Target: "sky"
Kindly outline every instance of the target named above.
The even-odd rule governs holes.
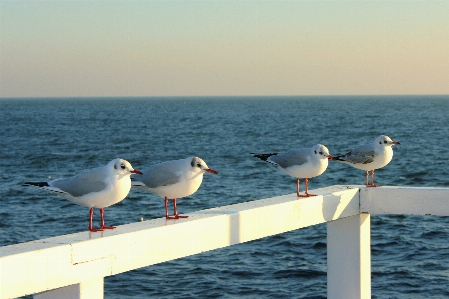
[[[234,1],[140,1],[136,0],[80,1],[61,0],[45,1],[0,0],[0,97],[38,97],[211,96],[332,95],[370,95],[449,94],[449,0],[437,1]]]

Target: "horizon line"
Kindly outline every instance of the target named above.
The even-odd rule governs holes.
[[[329,95],[322,94],[324,95],[161,95],[139,96],[27,96],[5,97],[0,97],[0,100],[9,100],[34,99],[38,100],[45,99],[126,99],[151,99],[149,98],[158,99],[182,99],[205,98],[307,98],[314,98],[325,97],[329,98],[356,97],[419,97],[423,96],[434,97],[448,97],[449,94],[365,94]]]

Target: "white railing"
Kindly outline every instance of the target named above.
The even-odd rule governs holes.
[[[327,222],[328,298],[371,298],[370,214],[405,214],[449,216],[449,188],[382,187],[378,188],[367,188],[359,186],[334,186],[312,190],[318,196],[299,199],[293,194],[220,207],[191,213],[187,219],[169,220],[162,218],[119,226],[115,230],[95,233],[83,232],[8,246],[0,247],[0,298],[13,298],[30,294],[39,299],[60,298],[103,298],[103,283],[104,277],[159,263],[302,228],[321,223]]]

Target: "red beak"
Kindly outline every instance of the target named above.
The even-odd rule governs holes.
[[[393,141],[392,143],[393,145],[397,144],[401,144],[399,142]]]
[[[131,173],[135,174],[139,174],[142,175],[143,173],[138,170],[135,170],[131,171]]]
[[[333,159],[333,156],[332,155],[328,155],[327,158],[329,159]]]
[[[208,169],[205,170],[205,171],[213,174],[217,174],[219,173],[214,170],[210,168]]]

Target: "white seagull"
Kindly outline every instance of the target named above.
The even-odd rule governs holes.
[[[156,164],[143,171],[141,175],[132,175],[132,187],[136,187],[158,195],[164,198],[166,219],[173,219],[186,218],[189,216],[179,216],[176,203],[177,198],[186,197],[196,192],[199,188],[203,179],[203,175],[205,172],[217,174],[216,171],[208,167],[206,163],[199,157],[189,157],[184,159],[168,161]],[[168,199],[173,199],[174,212],[173,216],[168,216]]]
[[[131,184],[130,175],[142,173],[134,169],[128,161],[121,159],[114,159],[104,166],[84,171],[73,177],[58,179],[46,182],[26,182],[23,186],[32,186],[61,195],[72,202],[76,204],[90,208],[90,220],[88,228],[93,232],[102,231],[105,229],[113,229],[116,227],[104,225],[104,208],[110,206],[123,200],[128,194],[131,188]],[[101,224],[101,229],[92,228],[92,219],[94,212],[94,208],[100,208]]]
[[[378,187],[374,183],[374,170],[385,166],[393,159],[393,151],[392,146],[400,143],[392,140],[390,137],[384,135],[380,135],[371,143],[361,145],[343,155],[333,157],[333,160],[348,164],[358,169],[365,170],[366,172],[366,187]],[[369,171],[371,171],[371,184],[368,183]]]
[[[265,154],[251,153],[253,156],[265,161],[275,164],[283,172],[293,177],[297,178],[296,184],[297,197],[303,197],[316,196],[313,194],[308,194],[308,179],[314,177],[321,175],[326,169],[328,165],[328,159],[332,158],[326,146],[318,144],[310,148],[304,148],[296,149],[283,153],[273,153]],[[300,179],[305,178],[305,195],[300,195]]]

